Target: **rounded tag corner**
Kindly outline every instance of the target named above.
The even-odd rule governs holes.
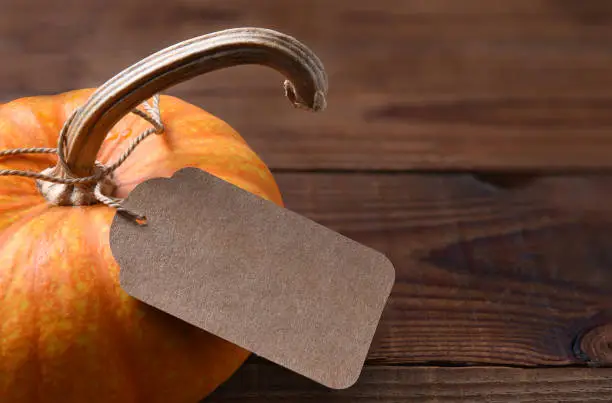
[[[354,386],[358,381],[361,375],[363,367],[352,376],[342,379],[336,377],[329,379],[332,380],[333,378],[333,382],[329,382],[321,383],[331,389],[338,390],[345,390],[350,388]]]
[[[391,292],[391,290],[395,284],[396,280],[396,270],[392,261],[385,255],[381,253],[382,265],[383,269],[385,272],[385,277],[388,278],[389,286],[389,292]]]

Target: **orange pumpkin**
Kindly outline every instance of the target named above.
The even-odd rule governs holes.
[[[14,403],[153,402],[196,403],[228,378],[248,358],[249,352],[135,300],[121,289],[118,282],[119,268],[112,256],[109,245],[109,228],[116,210],[102,204],[64,206],[51,204],[30,177],[0,176],[0,402]],[[153,67],[139,75],[133,72],[120,79],[114,78],[97,90],[79,90],[55,96],[24,98],[0,106],[0,151],[20,147],[56,147],[61,127],[77,107],[83,107],[75,116],[75,126],[69,129],[67,161],[73,172],[85,177],[92,172],[95,160],[107,165],[118,159],[132,140],[150,125],[140,117],[127,112],[158,91],[202,72],[241,63],[266,64],[284,73],[297,85],[287,85],[289,98],[295,103],[313,109],[321,109],[326,83],[321,70],[301,67],[316,59],[294,39],[273,31],[249,28],[223,31],[185,42],[148,58]],[[160,110],[165,129],[161,135],[152,135],[140,144],[113,176],[115,197],[126,197],[137,184],[154,177],[168,177],[181,168],[188,166],[198,167],[281,206],[281,196],[269,169],[230,126],[197,107],[170,96],[161,96]],[[25,154],[0,157],[0,169],[17,169],[38,172],[57,164],[57,156]],[[219,52],[225,52],[225,63],[219,63]],[[301,59],[292,52],[300,45]],[[101,107],[95,100],[107,100]],[[109,92],[118,82],[120,88]]]

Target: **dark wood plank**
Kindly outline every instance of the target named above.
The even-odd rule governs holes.
[[[223,117],[241,132],[274,168],[403,169],[589,169],[612,168],[612,114],[612,3],[606,0],[515,0],[511,2],[484,0],[378,0],[306,0],[253,2],[248,0],[206,2],[191,0],[93,0],[87,1],[3,0],[0,16],[0,101],[97,85],[148,54],[183,39],[229,27],[252,25],[274,28],[292,34],[311,46],[325,62],[331,79],[329,110],[316,116],[292,110],[282,96],[279,75],[261,68],[244,67],[217,73],[186,83],[171,91]]]
[[[612,210],[608,201],[612,196],[612,177],[561,176],[540,178],[513,188],[499,188],[482,182],[469,175],[277,174],[277,178],[289,208],[386,254],[396,266],[397,281],[369,358],[370,364],[421,363],[425,362],[486,363],[521,365],[562,365],[582,363],[612,364]]]
[[[442,402],[446,403],[465,402],[516,402],[531,403],[560,402],[609,402],[612,395],[612,369],[578,369],[574,368],[552,369],[522,369],[483,367],[466,368],[400,367],[367,367],[354,387],[340,391],[327,389],[277,366],[252,364],[244,366],[238,373],[202,403],[246,402],[250,403],[263,402],[269,403],[284,402],[298,403],[315,402],[343,403],[356,402],[368,403],[379,402],[391,403]]]

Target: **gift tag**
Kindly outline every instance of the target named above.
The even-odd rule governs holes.
[[[197,168],[184,168],[170,178],[155,178],[140,184],[131,192],[124,206],[147,216],[147,224],[142,226],[117,214],[111,226],[110,241],[113,254],[120,266],[120,284],[127,293],[144,302],[326,386],[336,389],[348,388],[358,379],[380,318],[394,282],[394,267],[384,255],[291,211],[241,189]]]

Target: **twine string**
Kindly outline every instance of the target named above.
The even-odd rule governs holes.
[[[32,147],[28,148],[18,148],[0,151],[0,158],[29,154],[56,154],[58,158],[58,163],[62,168],[67,177],[66,178],[30,171],[10,169],[0,169],[0,176],[20,176],[54,183],[71,185],[94,184],[94,196],[99,202],[115,209],[121,214],[135,220],[142,220],[146,218],[123,207],[123,199],[107,196],[102,193],[102,180],[119,168],[142,142],[152,134],[162,134],[164,130],[159,104],[160,98],[158,93],[152,99],[152,103],[145,101],[141,104],[143,109],[134,108],[131,112],[150,123],[152,127],[145,130],[131,142],[128,147],[115,162],[109,165],[104,165],[98,161],[95,165],[99,168],[95,174],[85,177],[77,177],[71,170],[66,161],[65,151],[68,145],[67,130],[81,108],[75,109],[64,123],[59,135],[57,148]]]

